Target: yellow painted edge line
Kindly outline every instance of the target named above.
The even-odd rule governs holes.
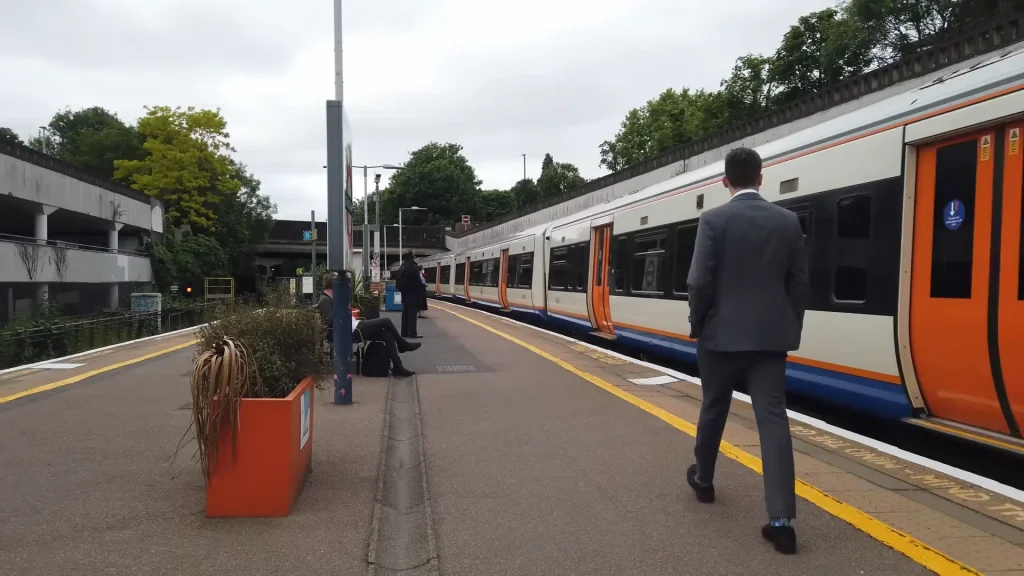
[[[1013,444],[967,431],[958,429],[954,427],[942,425],[942,424],[921,419],[907,419],[905,422],[936,431],[960,437],[969,439],[996,447],[1016,452],[1020,454],[1024,454],[1024,447]]]
[[[62,380],[22,391],[8,396],[0,397],[0,404],[2,404],[35,394],[73,384],[97,375],[126,366],[141,362],[155,357],[179,350],[195,344],[198,340],[193,340],[124,361],[99,368]]]
[[[981,573],[928,546],[919,540],[890,526],[862,511],[827,494],[821,490],[797,478],[796,494],[827,512],[851,525],[921,565],[940,574],[964,574],[981,575]],[[608,392],[659,418],[679,430],[691,436],[696,436],[696,426],[661,408],[624,391],[598,377],[577,368],[567,362],[513,336],[443,306],[438,308],[513,342],[549,360],[570,372],[594,384]],[[730,444],[723,440],[719,451],[726,456],[761,474],[762,470],[761,459]]]

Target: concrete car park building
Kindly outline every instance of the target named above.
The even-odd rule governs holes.
[[[5,324],[16,316],[29,314],[42,302],[60,302],[68,315],[85,314],[118,307],[126,295],[138,285],[153,282],[152,268],[145,247],[155,234],[162,234],[164,209],[160,201],[122,185],[101,178],[22,145],[0,141],[0,324]]]

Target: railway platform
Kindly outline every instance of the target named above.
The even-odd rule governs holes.
[[[333,406],[328,394],[317,397],[312,474],[290,517],[270,520],[208,520],[203,517],[202,478],[187,449],[173,459],[175,446],[188,425],[189,334],[175,336],[75,359],[76,368],[37,368],[0,375],[0,574],[407,574],[486,575],[621,574],[969,574],[1024,575],[1024,504],[1018,491],[938,465],[807,418],[791,419],[798,477],[798,555],[782,556],[759,536],[765,520],[757,432],[750,404],[735,399],[716,476],[717,503],[700,505],[684,481],[691,458],[701,389],[696,379],[469,308],[431,300],[429,318],[420,321],[423,347],[404,358],[417,377],[404,380],[356,379],[353,406]]]

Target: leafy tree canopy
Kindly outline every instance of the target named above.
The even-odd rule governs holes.
[[[999,21],[1002,15],[1024,12],[1024,0],[843,0],[837,6],[802,16],[784,35],[777,50],[770,56],[749,54],[738,59],[730,75],[722,81],[720,90],[712,92],[670,88],[654,99],[626,114],[615,137],[599,144],[600,165],[613,171],[653,158],[667,151],[713,135],[720,130],[752,120],[778,106],[784,105],[877,66],[884,65],[960,33]]]
[[[541,198],[551,198],[560,196],[586,182],[575,165],[568,163],[556,163],[550,154],[546,154],[542,164],[541,174],[537,182],[537,186]]]
[[[118,160],[141,160],[147,154],[142,145],[142,139],[135,127],[126,124],[116,115],[101,107],[96,106],[73,111],[69,109],[57,112],[48,124],[49,130],[46,135],[46,153],[107,179],[114,179],[114,162]],[[42,149],[42,142],[37,138],[36,147]]]
[[[11,142],[17,144],[23,144],[23,142],[19,135],[11,129],[7,127],[0,127],[0,141],[4,141]]]
[[[195,225],[215,231],[215,205],[228,195],[237,193],[243,184],[236,178],[236,170],[227,153],[235,151],[230,145],[226,122],[219,111],[174,108],[159,106],[146,108],[148,113],[138,121],[138,131],[145,140],[143,146],[148,154],[143,160],[115,160],[115,177],[138,190],[163,201],[168,215],[174,223]]]
[[[480,181],[462,152],[462,147],[457,144],[432,142],[411,153],[403,169],[392,176],[388,187],[382,195],[381,217],[384,222],[397,222],[399,208],[422,207],[423,211],[403,211],[403,222],[408,224],[429,225],[447,225],[460,220],[463,214],[479,214],[481,209]]]

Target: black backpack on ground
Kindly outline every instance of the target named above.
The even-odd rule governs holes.
[[[378,341],[370,341],[362,345],[358,361],[357,372],[366,377],[383,378],[390,376],[391,363],[389,355],[384,342]]]

